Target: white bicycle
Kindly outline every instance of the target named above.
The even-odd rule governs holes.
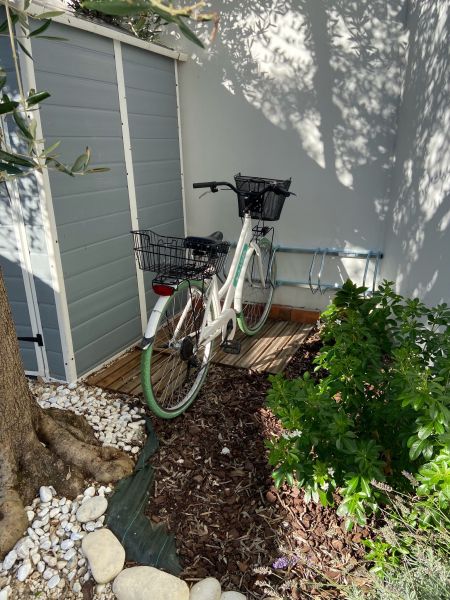
[[[158,417],[169,419],[182,414],[193,402],[205,380],[213,354],[214,342],[220,338],[220,349],[230,353],[240,353],[240,344],[234,340],[237,326],[246,334],[253,335],[261,330],[269,314],[276,282],[276,264],[273,243],[273,227],[266,226],[266,221],[275,221],[279,219],[285,198],[292,194],[288,190],[292,180],[276,180],[243,176],[239,174],[235,178],[235,184],[212,181],[192,184],[194,188],[209,188],[213,193],[228,187],[237,194],[242,228],[228,274],[221,278],[230,244],[223,241],[223,232],[215,232],[209,236],[179,238],[161,235],[149,230],[134,231],[134,247],[140,268],[156,273],[152,283],[153,290],[160,296],[150,316],[142,343],[141,378],[143,391],[148,405]]]

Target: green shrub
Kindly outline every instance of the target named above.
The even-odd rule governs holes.
[[[376,538],[366,544],[371,548],[367,558],[373,562],[372,573],[377,575],[368,579],[369,589],[364,592],[353,587],[343,591],[347,600],[450,600],[450,521],[437,505],[437,499],[423,501],[394,496],[391,506],[384,514],[386,525],[379,530]],[[425,528],[417,528],[417,515],[428,512],[439,513],[438,522]]]
[[[284,427],[283,435],[269,443],[271,464],[276,467],[273,475],[276,485],[296,483],[305,490],[305,498],[327,505],[333,502],[333,492],[338,491],[341,498],[337,513],[345,517],[350,528],[353,521],[364,524],[367,516],[386,501],[385,491],[372,482],[385,482],[402,491],[411,490],[411,483],[402,475],[403,470],[412,473],[419,483],[417,494],[437,498],[439,507],[447,511],[450,498],[450,309],[444,304],[429,309],[417,299],[407,299],[395,294],[389,282],[383,282],[371,298],[365,296],[365,289],[347,281],[330,306],[322,315],[324,325],[321,334],[324,346],[315,359],[316,371],[323,375],[316,380],[308,373],[296,380],[287,380],[281,376],[273,376],[267,402]]]

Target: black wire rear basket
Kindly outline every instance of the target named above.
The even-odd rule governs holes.
[[[140,269],[156,273],[158,280],[170,283],[178,283],[187,279],[203,280],[211,277],[222,269],[230,246],[228,242],[217,242],[204,238],[195,237],[181,238],[162,235],[150,230],[132,231],[134,242],[134,250]]]
[[[291,183],[291,179],[285,180],[280,180],[254,177],[244,176],[239,173],[235,178],[236,187],[239,192],[238,198],[239,212],[239,216],[243,217],[250,211],[251,218],[266,221],[275,221],[279,220],[285,199],[284,195],[276,193],[272,191],[266,193],[260,203],[256,206],[252,205],[252,198],[248,196],[248,192],[259,192],[269,185],[275,185],[283,190],[288,191]]]

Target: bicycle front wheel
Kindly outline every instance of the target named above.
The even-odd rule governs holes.
[[[211,355],[212,342],[199,345],[198,340],[205,310],[203,287],[201,282],[187,281],[180,284],[174,294],[168,298],[150,335],[153,343],[142,353],[141,366],[141,380],[145,398],[150,408],[158,417],[168,419],[178,416],[189,407],[197,395],[206,377]]]
[[[261,278],[261,271],[257,254],[254,252],[248,263],[244,278],[242,290],[242,307],[237,319],[240,329],[248,335],[253,335],[259,332],[266,321],[269,314],[274,294],[276,279],[276,262],[271,243],[267,238],[260,238],[257,243],[261,254],[261,258],[263,278]]]

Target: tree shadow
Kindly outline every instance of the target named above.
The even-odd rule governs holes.
[[[279,229],[282,233],[282,243],[287,245],[352,247],[360,249],[380,249],[383,238],[384,219],[389,205],[389,179],[392,166],[399,102],[405,62],[405,2],[324,0],[264,0],[256,5],[243,1],[224,0],[215,5],[221,12],[220,33],[208,54],[196,53],[197,66],[181,67],[182,94],[197,98],[199,104],[184,123],[186,140],[193,136],[214,149],[213,156],[190,157],[185,150],[186,179],[207,178],[240,171],[262,176],[293,177],[292,189],[299,197],[286,203]],[[196,212],[203,210],[197,197],[188,192],[194,218],[188,225],[197,226]],[[220,207],[215,214],[225,218],[226,211]],[[187,82],[188,77],[195,77],[195,85]],[[208,92],[208,106],[201,94]],[[208,134],[198,131],[203,126]]]
[[[448,100],[450,93],[450,58],[448,50],[448,41],[450,33],[450,13],[448,3],[430,2],[413,2],[409,18],[410,40],[410,51],[405,80],[402,109],[400,116],[395,168],[392,187],[392,201],[386,234],[386,251],[385,274],[396,281],[401,292],[408,295],[419,296],[428,303],[436,303],[448,297],[448,250],[450,246],[450,165],[450,110]]]

